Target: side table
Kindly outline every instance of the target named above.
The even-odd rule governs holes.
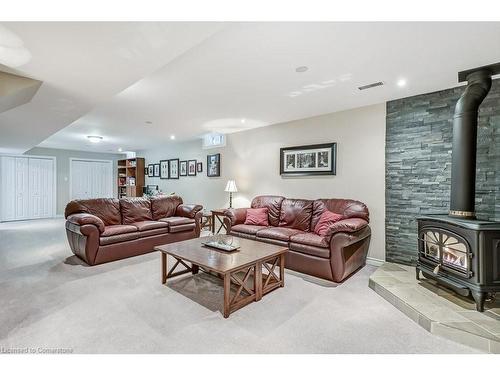
[[[215,234],[219,234],[222,229],[227,229],[224,223],[222,218],[226,215],[224,214],[226,209],[213,209],[215,210],[211,210],[212,216],[212,233]],[[217,221],[220,225],[220,226],[216,232],[216,227]]]

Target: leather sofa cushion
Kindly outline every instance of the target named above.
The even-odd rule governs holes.
[[[294,235],[290,237],[290,242],[325,248],[329,248],[329,243],[328,238],[315,234],[315,233],[308,232],[306,233],[302,233]]]
[[[178,206],[183,203],[182,198],[178,196],[174,195],[168,196],[157,196],[150,198],[151,202],[151,206],[152,216],[153,220],[157,220],[168,217],[174,216]]]
[[[139,236],[140,238],[147,237],[155,235],[165,234],[169,233],[169,229],[167,228],[159,228],[155,229],[151,229],[146,231],[139,232]]]
[[[170,217],[164,218],[159,220],[159,221],[167,223],[169,226],[173,226],[187,224],[191,224],[195,223],[195,220],[189,218],[176,216],[172,216]]]
[[[281,206],[281,210],[279,226],[292,228],[304,231],[310,231],[311,225],[311,221],[313,205],[313,201],[300,199],[284,199]]]
[[[322,213],[326,210],[342,215],[345,219],[352,218],[360,218],[369,221],[369,212],[367,206],[363,203],[355,200],[345,199],[319,199],[314,201],[313,206],[313,211],[311,224],[311,228],[315,228],[320,217]]]
[[[194,230],[196,225],[194,224],[196,223],[192,223],[190,224],[184,224],[172,226],[169,229],[170,233],[176,233],[181,232]]]
[[[260,230],[268,228],[267,226],[250,225],[244,224],[238,224],[236,225],[231,227],[231,231],[253,235],[254,235]]]
[[[128,241],[133,240],[139,238],[139,232],[134,232],[132,233],[126,233],[115,235],[104,237],[100,237],[99,242],[101,246],[109,245],[111,244]]]
[[[277,227],[270,227],[270,228],[259,230],[256,235],[260,237],[284,241],[288,242],[291,236],[302,233],[302,231],[295,229],[291,228]]]
[[[145,198],[120,198],[120,204],[122,216],[122,224],[132,224],[143,221],[153,220],[152,216],[150,200]]]
[[[105,232],[101,233],[101,237],[106,237],[129,233],[137,232],[137,227],[132,225],[110,225],[105,227],[104,231]]]
[[[252,200],[251,204],[251,208],[261,208],[265,207],[269,209],[268,213],[269,225],[278,227],[280,219],[281,204],[285,197],[279,196],[257,196]]]
[[[289,249],[295,251],[305,254],[317,257],[325,258],[329,258],[330,256],[330,249],[328,248],[312,246],[304,244],[295,243],[291,242],[289,246]]]
[[[132,224],[141,232],[151,230],[153,229],[168,228],[168,224],[164,222],[158,221],[139,221]]]
[[[74,200],[68,203],[65,209],[65,219],[72,214],[79,213],[88,213],[98,217],[103,221],[104,225],[112,225],[121,224],[120,201],[115,198],[97,198],[99,199],[78,200]]]

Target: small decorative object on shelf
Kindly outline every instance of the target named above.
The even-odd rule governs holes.
[[[210,177],[220,177],[220,153],[216,154],[210,155],[207,155],[207,176]]]
[[[229,180],[226,185],[225,192],[229,192],[229,208],[232,208],[232,195],[233,193],[238,191],[234,180]]]

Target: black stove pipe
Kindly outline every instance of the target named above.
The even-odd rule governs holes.
[[[489,92],[492,83],[491,78],[493,71],[487,67],[475,70],[459,73],[459,80],[464,78],[469,82],[466,88],[456,105],[453,123],[452,160],[451,183],[451,195],[449,216],[473,219],[475,218],[475,192],[476,170],[477,134],[478,110],[480,105]]]

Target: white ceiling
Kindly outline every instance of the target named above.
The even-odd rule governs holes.
[[[106,102],[124,89],[168,63],[218,30],[220,25],[213,23],[122,23],[118,22],[98,23],[89,22],[85,23],[28,22],[10,23],[1,23],[20,37],[33,57],[28,63],[14,70],[0,65],[0,70],[33,78],[44,82],[30,103],[0,114],[0,153],[16,153],[26,151]],[[58,148],[77,148],[86,149],[84,144],[74,147],[72,143],[66,145],[63,137]]]
[[[34,59],[16,71],[46,82],[31,103],[0,115],[2,136],[5,123],[15,139],[20,131],[34,132],[39,142],[52,133],[39,146],[101,151],[136,150],[165,146],[172,142],[192,139],[210,131],[232,132],[347,109],[456,86],[458,71],[500,61],[500,23],[233,23],[229,24],[167,23],[41,24],[28,23],[6,25],[23,39]],[[384,86],[360,92],[356,87],[383,80]],[[100,135],[105,139],[98,145],[89,145],[86,135]],[[408,82],[405,88],[398,87],[396,83],[402,77]],[[309,66],[305,74],[294,71],[297,66]],[[176,141],[169,140],[173,133]]]

